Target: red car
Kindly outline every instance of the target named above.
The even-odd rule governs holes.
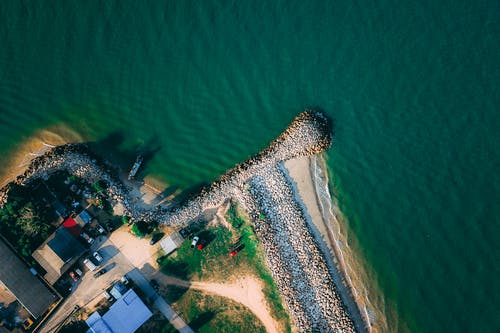
[[[74,273],[76,272],[71,271],[69,274],[69,276],[74,280],[72,281],[77,282],[79,280],[79,276],[76,274]]]

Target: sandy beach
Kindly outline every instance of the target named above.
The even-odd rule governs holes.
[[[98,163],[84,144],[59,146],[33,160],[28,169],[17,181],[23,184],[48,175],[59,170],[64,170],[91,183],[101,179],[108,183],[107,195],[123,208],[123,212],[131,217],[132,221],[155,221],[165,226],[180,226],[200,218],[206,219],[206,213],[220,207],[229,199],[238,200],[247,211],[255,224],[255,231],[266,253],[266,259],[273,276],[299,331],[307,332],[311,330],[352,332],[366,331],[368,312],[359,311],[351,294],[358,295],[359,288],[351,288],[356,285],[343,255],[345,250],[341,244],[348,244],[329,228],[330,224],[318,217],[325,216],[325,206],[331,212],[332,203],[328,193],[326,202],[329,206],[323,204],[313,180],[309,160],[302,157],[313,157],[329,148],[331,141],[330,131],[327,118],[320,112],[307,110],[297,116],[279,137],[257,155],[229,170],[208,188],[179,206],[174,207],[153,198],[158,194],[151,186],[141,182],[123,182],[108,162]],[[293,160],[287,164],[291,171],[287,171],[282,162]],[[294,161],[300,161],[296,168],[289,166]],[[4,201],[9,197],[7,191],[2,197]],[[315,217],[318,227],[312,221],[311,215]]]
[[[4,166],[0,172],[0,188],[12,181],[19,175],[23,173],[30,164],[31,160],[42,155],[48,151],[53,147],[69,143],[82,142],[83,140],[82,136],[65,126],[60,125],[58,126],[54,126],[38,131],[12,149],[12,152],[4,159]]]
[[[328,265],[343,301],[349,310],[350,315],[366,323],[368,332],[384,331],[384,327],[387,328],[385,318],[378,308],[371,302],[365,285],[366,281],[366,274],[352,251],[349,247],[343,234],[337,217],[338,209],[333,209],[331,197],[323,192],[328,191],[328,177],[323,157],[321,155],[312,157],[302,157],[285,161],[284,167],[298,197],[297,201],[302,203],[307,221],[316,239],[322,248]]]

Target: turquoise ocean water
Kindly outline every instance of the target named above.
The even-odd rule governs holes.
[[[399,1],[225,1],[1,1],[0,6],[0,154],[12,153],[16,143],[43,128],[64,124],[91,140],[103,140],[102,148],[117,158],[119,150],[135,156],[134,150],[146,147],[155,152],[144,171],[182,189],[212,180],[220,173],[258,151],[283,130],[291,119],[306,107],[319,107],[334,119],[335,143],[327,157],[334,190],[360,253],[393,314],[388,320],[392,329],[420,332],[496,332],[500,331],[499,236],[499,165],[500,3],[496,1],[424,1],[403,3]]]

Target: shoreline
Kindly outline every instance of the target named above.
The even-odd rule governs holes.
[[[308,110],[297,116],[281,135],[253,157],[229,170],[198,194],[179,204],[169,205],[158,202],[149,205],[141,199],[141,186],[151,192],[151,187],[142,182],[134,183],[124,181],[119,170],[101,157],[90,151],[87,144],[68,144],[52,148],[44,154],[33,159],[27,169],[14,181],[22,186],[38,178],[45,178],[56,171],[64,170],[83,179],[91,184],[98,180],[105,180],[108,184],[106,191],[109,201],[122,205],[124,214],[130,217],[132,221],[156,222],[162,225],[177,227],[204,220],[207,210],[218,207],[229,199],[239,201],[248,212],[254,223],[256,233],[265,250],[267,263],[298,331],[308,331],[312,330],[354,332],[356,326],[360,332],[363,326],[362,321],[355,315],[350,316],[338,293],[343,287],[341,282],[333,276],[328,267],[327,260],[308,223],[300,202],[296,200],[293,185],[282,166],[284,161],[302,157],[312,157],[328,149],[331,144],[331,132],[328,118],[320,112]],[[0,196],[0,205],[8,199],[8,188]]]
[[[330,193],[326,193],[326,198],[320,194],[319,182],[326,187],[326,191],[328,191],[327,174],[325,168],[321,168],[322,175],[317,174],[318,163],[324,164],[324,159],[321,155],[317,157],[303,157],[286,161],[283,166],[296,195],[296,199],[301,205],[310,228],[322,250],[337,287],[342,300],[349,312],[359,331],[365,330],[368,332],[374,332],[374,327],[367,310],[367,302],[363,296],[356,288],[352,282],[352,265],[350,275],[346,268],[346,253],[340,248],[339,243],[341,241],[336,234],[340,234],[340,230],[335,231],[333,221],[326,216],[324,207],[326,199],[331,201]],[[332,212],[329,213],[335,218]],[[334,203],[329,202],[330,206]]]
[[[70,143],[83,142],[83,137],[72,129],[64,125],[56,125],[37,131],[32,135],[19,143],[8,152],[5,165],[0,174],[0,188],[2,188],[22,174],[28,169],[31,163],[36,157],[41,156],[50,151],[52,148]]]

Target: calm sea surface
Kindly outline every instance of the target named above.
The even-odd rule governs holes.
[[[102,147],[128,167],[137,150],[154,152],[144,172],[155,175],[171,185],[184,189],[214,179],[218,174],[256,152],[279,134],[295,115],[307,107],[319,107],[332,116],[335,124],[335,145],[327,155],[334,190],[359,249],[386,300],[396,313],[390,319],[391,328],[421,332],[496,332],[500,331],[499,236],[499,170],[500,1],[421,1],[404,4],[400,1],[262,1],[150,1],[147,5],[140,1],[4,1],[0,2],[0,152],[5,160],[18,142],[49,126],[66,125],[89,139],[102,141]]]

